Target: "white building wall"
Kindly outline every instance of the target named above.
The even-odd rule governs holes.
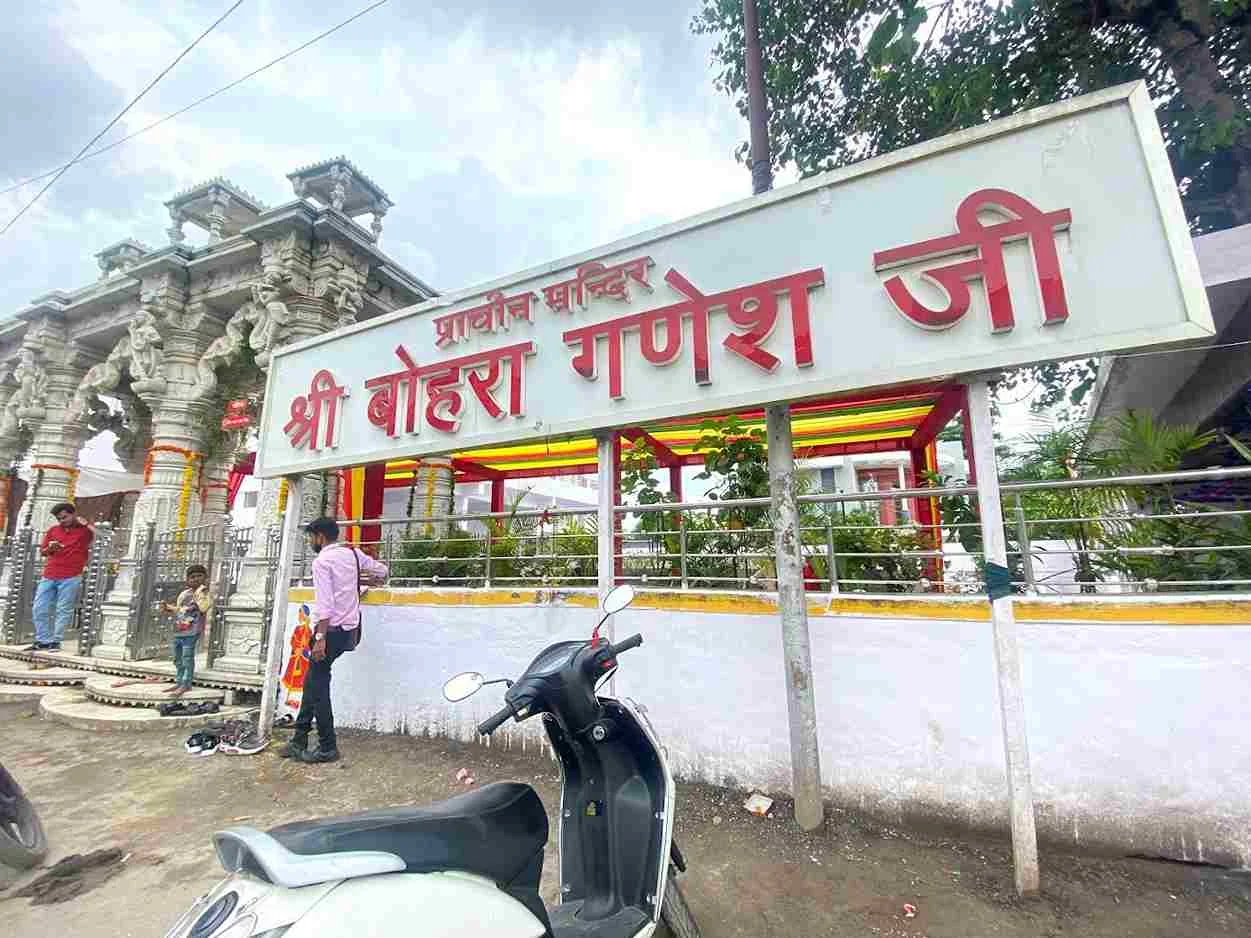
[[[1251,627],[1054,623],[1022,623],[1024,687],[1039,828],[1048,839],[1193,860],[1251,864],[1251,702],[1246,692]],[[833,801],[899,820],[916,817],[1006,828],[1006,793],[989,623],[934,619],[834,616],[810,619],[823,779]],[[631,610],[616,617],[616,636],[642,632],[646,645],[623,659],[617,691],[645,703],[665,742],[676,773],[689,779],[785,792],[790,785],[787,721],[778,623],[772,615]],[[335,712],[344,725],[472,738],[472,724],[500,706],[494,687],[457,707],[444,703],[439,689],[448,675],[474,669],[493,677],[515,677],[548,642],[589,635],[596,619],[592,610],[555,602],[538,606],[366,606],[365,644],[336,667]]]

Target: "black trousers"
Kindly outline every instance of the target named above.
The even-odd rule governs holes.
[[[301,706],[296,720],[293,741],[298,745],[306,745],[315,719],[317,728],[319,749],[329,751],[337,748],[331,699],[331,680],[333,663],[347,648],[353,637],[339,628],[332,628],[327,632],[325,657],[320,661],[310,658],[310,668],[306,675],[302,691]]]

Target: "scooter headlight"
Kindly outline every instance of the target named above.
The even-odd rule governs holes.
[[[239,901],[239,896],[237,892],[232,890],[221,896],[204,910],[196,920],[187,934],[187,938],[210,938],[229,918],[235,910]]]

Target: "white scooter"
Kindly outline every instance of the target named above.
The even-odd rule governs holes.
[[[543,650],[515,683],[468,672],[452,677],[443,688],[448,701],[464,700],[486,684],[507,683],[504,707],[477,727],[486,736],[510,719],[523,720],[539,714],[563,772],[560,818],[560,903],[548,910],[538,894],[549,827],[546,811],[533,787],[519,782],[495,783],[426,807],[395,807],[336,818],[290,823],[265,832],[241,826],[214,834],[216,852],[229,877],[190,907],[166,938],[326,938],[343,935],[436,938],[649,938],[663,922],[675,938],[699,938],[699,932],[675,878],[686,866],[672,839],[675,788],[662,749],[642,707],[595,694],[596,686],[615,671],[619,654],[643,644],[639,634],[614,645],[599,636],[598,625],[590,641],[559,642]],[[633,589],[622,585],[606,596],[604,621],[633,601]]]

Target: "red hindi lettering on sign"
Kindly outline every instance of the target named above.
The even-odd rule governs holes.
[[[588,298],[604,298],[625,301],[630,299],[629,287],[632,282],[650,293],[652,288],[648,280],[648,271],[654,262],[649,255],[609,266],[597,261],[588,262],[578,267],[573,278],[542,288],[545,303],[553,312],[570,312],[575,305],[579,308],[585,308]]]
[[[427,403],[423,411],[426,425],[445,434],[458,432],[464,406],[463,383],[467,379],[470,391],[490,417],[499,419],[506,415],[518,417],[524,416],[524,365],[526,358],[534,355],[534,342],[525,342],[421,366],[416,363],[403,345],[396,346],[395,353],[404,366],[402,370],[366,380],[365,387],[371,394],[367,408],[368,421],[390,436],[398,436],[401,396],[404,400],[403,433],[419,434],[419,405],[424,391]],[[508,365],[508,397],[506,410],[494,396],[503,383],[503,363]]]
[[[439,349],[454,342],[466,342],[473,333],[495,333],[501,329],[508,331],[514,319],[533,323],[532,301],[536,295],[530,292],[505,297],[499,290],[486,294],[487,304],[438,317],[434,321],[436,336],[435,344]]]
[[[348,390],[337,384],[330,370],[322,369],[316,373],[311,382],[308,394],[295,397],[290,404],[290,418],[283,429],[293,448],[308,448],[315,451],[324,448],[334,448],[338,424],[339,402],[348,396]],[[323,411],[325,412],[324,437],[318,438],[322,423]]]
[[[229,416],[223,417],[221,421],[221,428],[224,430],[237,430],[249,427],[253,424],[253,420],[251,416],[246,414],[236,414]]]
[[[968,282],[981,278],[988,300],[992,332],[1008,332],[1015,327],[1015,316],[1007,279],[1003,246],[1011,241],[1026,240],[1030,248],[1041,296],[1044,325],[1066,322],[1069,314],[1054,232],[1067,229],[1073,220],[1069,208],[1044,213],[1022,197],[1002,189],[990,188],[976,191],[963,200],[956,213],[957,233],[874,253],[874,269],[880,272],[909,264],[977,251],[977,258],[922,270],[921,277],[943,289],[949,301],[945,309],[930,309],[915,298],[898,274],[883,283],[896,308],[909,320],[922,328],[940,330],[952,327],[968,312],[972,299]],[[988,226],[981,223],[979,212],[991,208],[1009,220]]]
[[[664,366],[680,358],[684,337],[684,321],[692,322],[694,384],[705,385],[712,383],[708,332],[710,312],[724,308],[733,324],[746,332],[733,332],[722,341],[723,347],[769,374],[776,370],[781,360],[761,346],[777,325],[779,295],[788,297],[795,365],[806,368],[814,363],[808,292],[824,283],[823,269],[817,268],[705,296],[674,268],[665,273],[666,282],[687,299],[675,304],[563,332],[565,344],[579,347],[571,362],[574,371],[588,380],[598,380],[597,339],[606,338],[609,394],[614,401],[624,398],[623,375],[623,334],[639,331],[641,356],[652,365]],[[657,341],[656,327],[664,327],[664,340]]]

